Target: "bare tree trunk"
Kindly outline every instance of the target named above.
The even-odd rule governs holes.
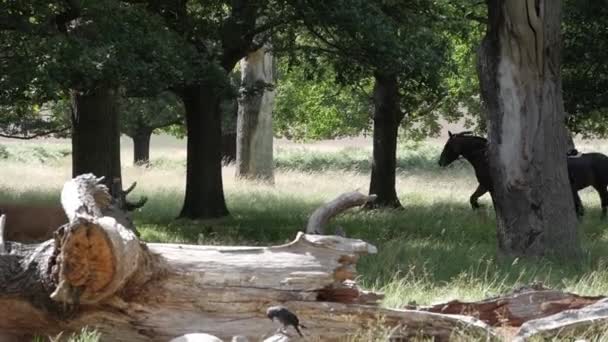
[[[273,142],[272,115],[275,94],[274,87],[275,77],[273,55],[264,47],[247,55],[241,62],[241,72],[242,78],[240,94],[238,104],[236,178],[247,178],[264,180],[270,182],[274,182],[273,167]]]
[[[221,125],[220,96],[211,84],[188,86],[182,97],[184,102],[187,127],[187,164],[185,200],[179,217],[195,219],[206,219],[222,217],[228,215],[223,189],[223,183],[221,169],[222,150],[221,143]]]
[[[403,116],[399,104],[398,82],[396,75],[386,75],[379,73],[375,73],[374,100],[373,155],[372,170],[369,194],[376,195],[375,200],[368,202],[365,207],[382,207],[397,208],[402,206],[397,196],[395,187],[396,167],[396,152],[398,129]]]
[[[152,132],[152,130],[148,129],[140,129],[131,137],[133,141],[134,154],[133,157],[134,157],[133,161],[134,165],[147,165],[150,160],[150,143]]]
[[[85,94],[72,92],[72,172],[74,177],[81,174],[90,173],[105,177],[104,182],[109,189],[122,189],[121,176],[120,145],[119,114],[115,89],[100,87]]]
[[[580,247],[576,232],[576,218],[568,178],[565,152],[566,148],[566,136],[560,74],[560,22],[561,2],[545,0],[518,0],[510,1],[488,0],[489,19],[486,36],[479,51],[478,69],[483,98],[488,110],[489,156],[494,188],[493,198],[495,202],[499,251],[510,256],[536,256],[553,255],[565,257],[580,256]]]

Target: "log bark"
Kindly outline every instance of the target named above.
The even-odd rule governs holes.
[[[273,139],[272,116],[275,94],[274,86],[275,80],[275,67],[273,57],[267,46],[266,46],[248,54],[240,63],[242,76],[240,94],[238,101],[237,136],[236,177],[240,178],[262,180],[270,183],[274,183],[273,162]]]
[[[376,199],[376,195],[372,195],[366,196],[357,191],[352,191],[354,192],[345,193],[331,201],[316,209],[310,217],[307,225],[306,232],[309,234],[325,234],[325,227],[330,220],[334,217],[348,209],[357,206],[361,206]]]
[[[467,328],[486,337],[490,334],[483,323],[470,318],[419,311],[379,309],[376,302],[382,297],[359,290],[354,281],[356,277],[356,261],[363,255],[376,252],[375,247],[363,241],[332,236],[298,234],[293,242],[275,247],[244,247],[194,246],[174,244],[142,244],[127,226],[131,223],[111,210],[111,196],[93,175],[83,175],[67,183],[62,192],[62,203],[70,222],[57,232],[53,240],[29,245],[6,241],[7,250],[0,254],[0,307],[10,309],[11,315],[0,315],[0,332],[13,334],[32,333],[43,335],[75,332],[86,326],[93,327],[101,333],[103,341],[166,341],[188,333],[203,332],[225,339],[239,334],[255,340],[273,335],[278,327],[265,316],[266,307],[280,303],[290,308],[308,328],[305,333],[307,338],[329,341],[341,339],[378,324],[389,326],[407,326],[407,329],[395,330],[395,334],[401,336],[424,334],[446,341],[454,330]]]
[[[596,333],[605,337],[605,332],[608,325],[608,299],[603,299],[594,304],[578,310],[569,310],[547,317],[527,322],[520,329],[513,341],[517,342],[521,342],[533,340],[541,340],[549,338],[554,338],[568,340],[578,336]]]
[[[596,303],[605,297],[599,296],[583,296],[545,288],[531,287],[526,287],[514,291],[509,294],[474,302],[462,302],[457,300],[425,307],[418,308],[418,310],[448,314],[455,314],[471,316],[479,319],[492,326],[511,327],[518,327],[529,321],[553,315],[562,311],[582,308]]]
[[[522,0],[512,1],[488,0],[488,25],[486,35],[479,50],[478,69],[482,96],[488,115],[489,159],[493,184],[492,196],[497,218],[497,236],[499,251],[504,255],[515,257],[551,255],[570,259],[580,256],[580,247],[576,229],[577,223],[569,184],[565,154],[566,146],[566,133],[561,86],[560,63],[560,51],[561,47],[560,26],[561,1]]]

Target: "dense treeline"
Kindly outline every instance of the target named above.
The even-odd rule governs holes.
[[[187,163],[185,197],[180,216],[193,219],[222,217],[229,214],[222,187],[222,140],[236,132],[237,105],[254,90],[277,92],[274,114],[274,135],[297,139],[329,138],[370,132],[374,139],[369,193],[378,195],[370,208],[403,206],[395,191],[396,146],[399,133],[416,138],[437,134],[440,120],[467,120],[482,131],[491,126],[490,134],[506,134],[498,123],[509,112],[499,113],[504,96],[488,90],[501,86],[495,78],[497,66],[508,57],[498,48],[509,39],[527,49],[523,43],[501,31],[505,14],[518,21],[521,14],[494,1],[474,4],[464,1],[345,1],[271,0],[249,1],[66,0],[46,1],[33,0],[25,2],[0,1],[0,128],[4,136],[27,138],[49,135],[72,137],[73,175],[89,172],[104,176],[110,189],[122,189],[119,136],[124,133],[135,140],[134,163],[146,164],[149,159],[150,135],[161,130],[187,137]],[[563,31],[564,52],[550,50],[548,58],[562,64],[564,103],[567,116],[557,113],[553,120],[561,126],[565,121],[573,132],[605,137],[606,93],[608,76],[604,56],[608,39],[605,6],[587,1],[565,1],[562,9],[558,1],[536,9],[538,25],[545,25],[547,44],[561,44],[560,25]],[[238,62],[263,48],[275,57],[276,76],[269,84],[246,84],[249,76],[239,74]],[[529,175],[525,183],[534,188],[538,176]],[[535,229],[546,226],[533,220],[524,224]],[[563,21],[551,22],[553,14],[565,13]],[[485,45],[480,59],[476,55],[485,33]],[[491,149],[494,162],[498,166],[499,149]],[[558,107],[562,104],[561,95],[555,100]],[[551,162],[563,166],[556,156]],[[562,85],[557,71],[557,88]]]

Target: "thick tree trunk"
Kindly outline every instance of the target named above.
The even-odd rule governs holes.
[[[116,90],[104,87],[100,87],[85,94],[72,92],[72,173],[74,177],[81,174],[90,173],[105,177],[104,182],[109,189],[122,189],[121,174],[119,118]]]
[[[152,132],[152,130],[140,130],[131,137],[133,141],[134,155],[134,159],[133,161],[134,165],[148,165],[150,158],[150,143]]]
[[[396,157],[396,148],[399,124],[403,118],[399,102],[398,83],[396,75],[386,75],[379,73],[375,73],[374,100],[373,153],[371,180],[369,194],[377,196],[375,200],[368,203],[367,207],[382,207],[397,208],[401,206],[395,190]]]
[[[580,249],[576,231],[576,218],[568,178],[565,152],[566,148],[566,136],[560,74],[560,22],[561,2],[544,0],[524,0],[510,1],[488,0],[489,19],[487,33],[479,52],[479,74],[483,98],[488,110],[489,140],[489,157],[494,187],[493,197],[496,210],[499,251],[510,256],[536,256],[553,255],[571,257],[579,255]]]
[[[242,77],[240,93],[238,104],[236,178],[258,179],[273,182],[273,143],[272,114],[275,94],[274,87],[275,78],[274,74],[273,55],[265,48],[261,48],[249,54],[241,61],[241,73]]]
[[[228,215],[224,196],[222,176],[221,130],[220,96],[214,87],[207,85],[189,86],[182,95],[185,107],[187,130],[187,166],[185,200],[179,217],[195,219],[219,218]]]

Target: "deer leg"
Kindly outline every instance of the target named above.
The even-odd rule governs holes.
[[[483,186],[480,183],[477,188],[474,192],[470,197],[470,203],[472,208],[475,209],[481,208],[478,202],[478,198],[485,194],[488,190]]]

